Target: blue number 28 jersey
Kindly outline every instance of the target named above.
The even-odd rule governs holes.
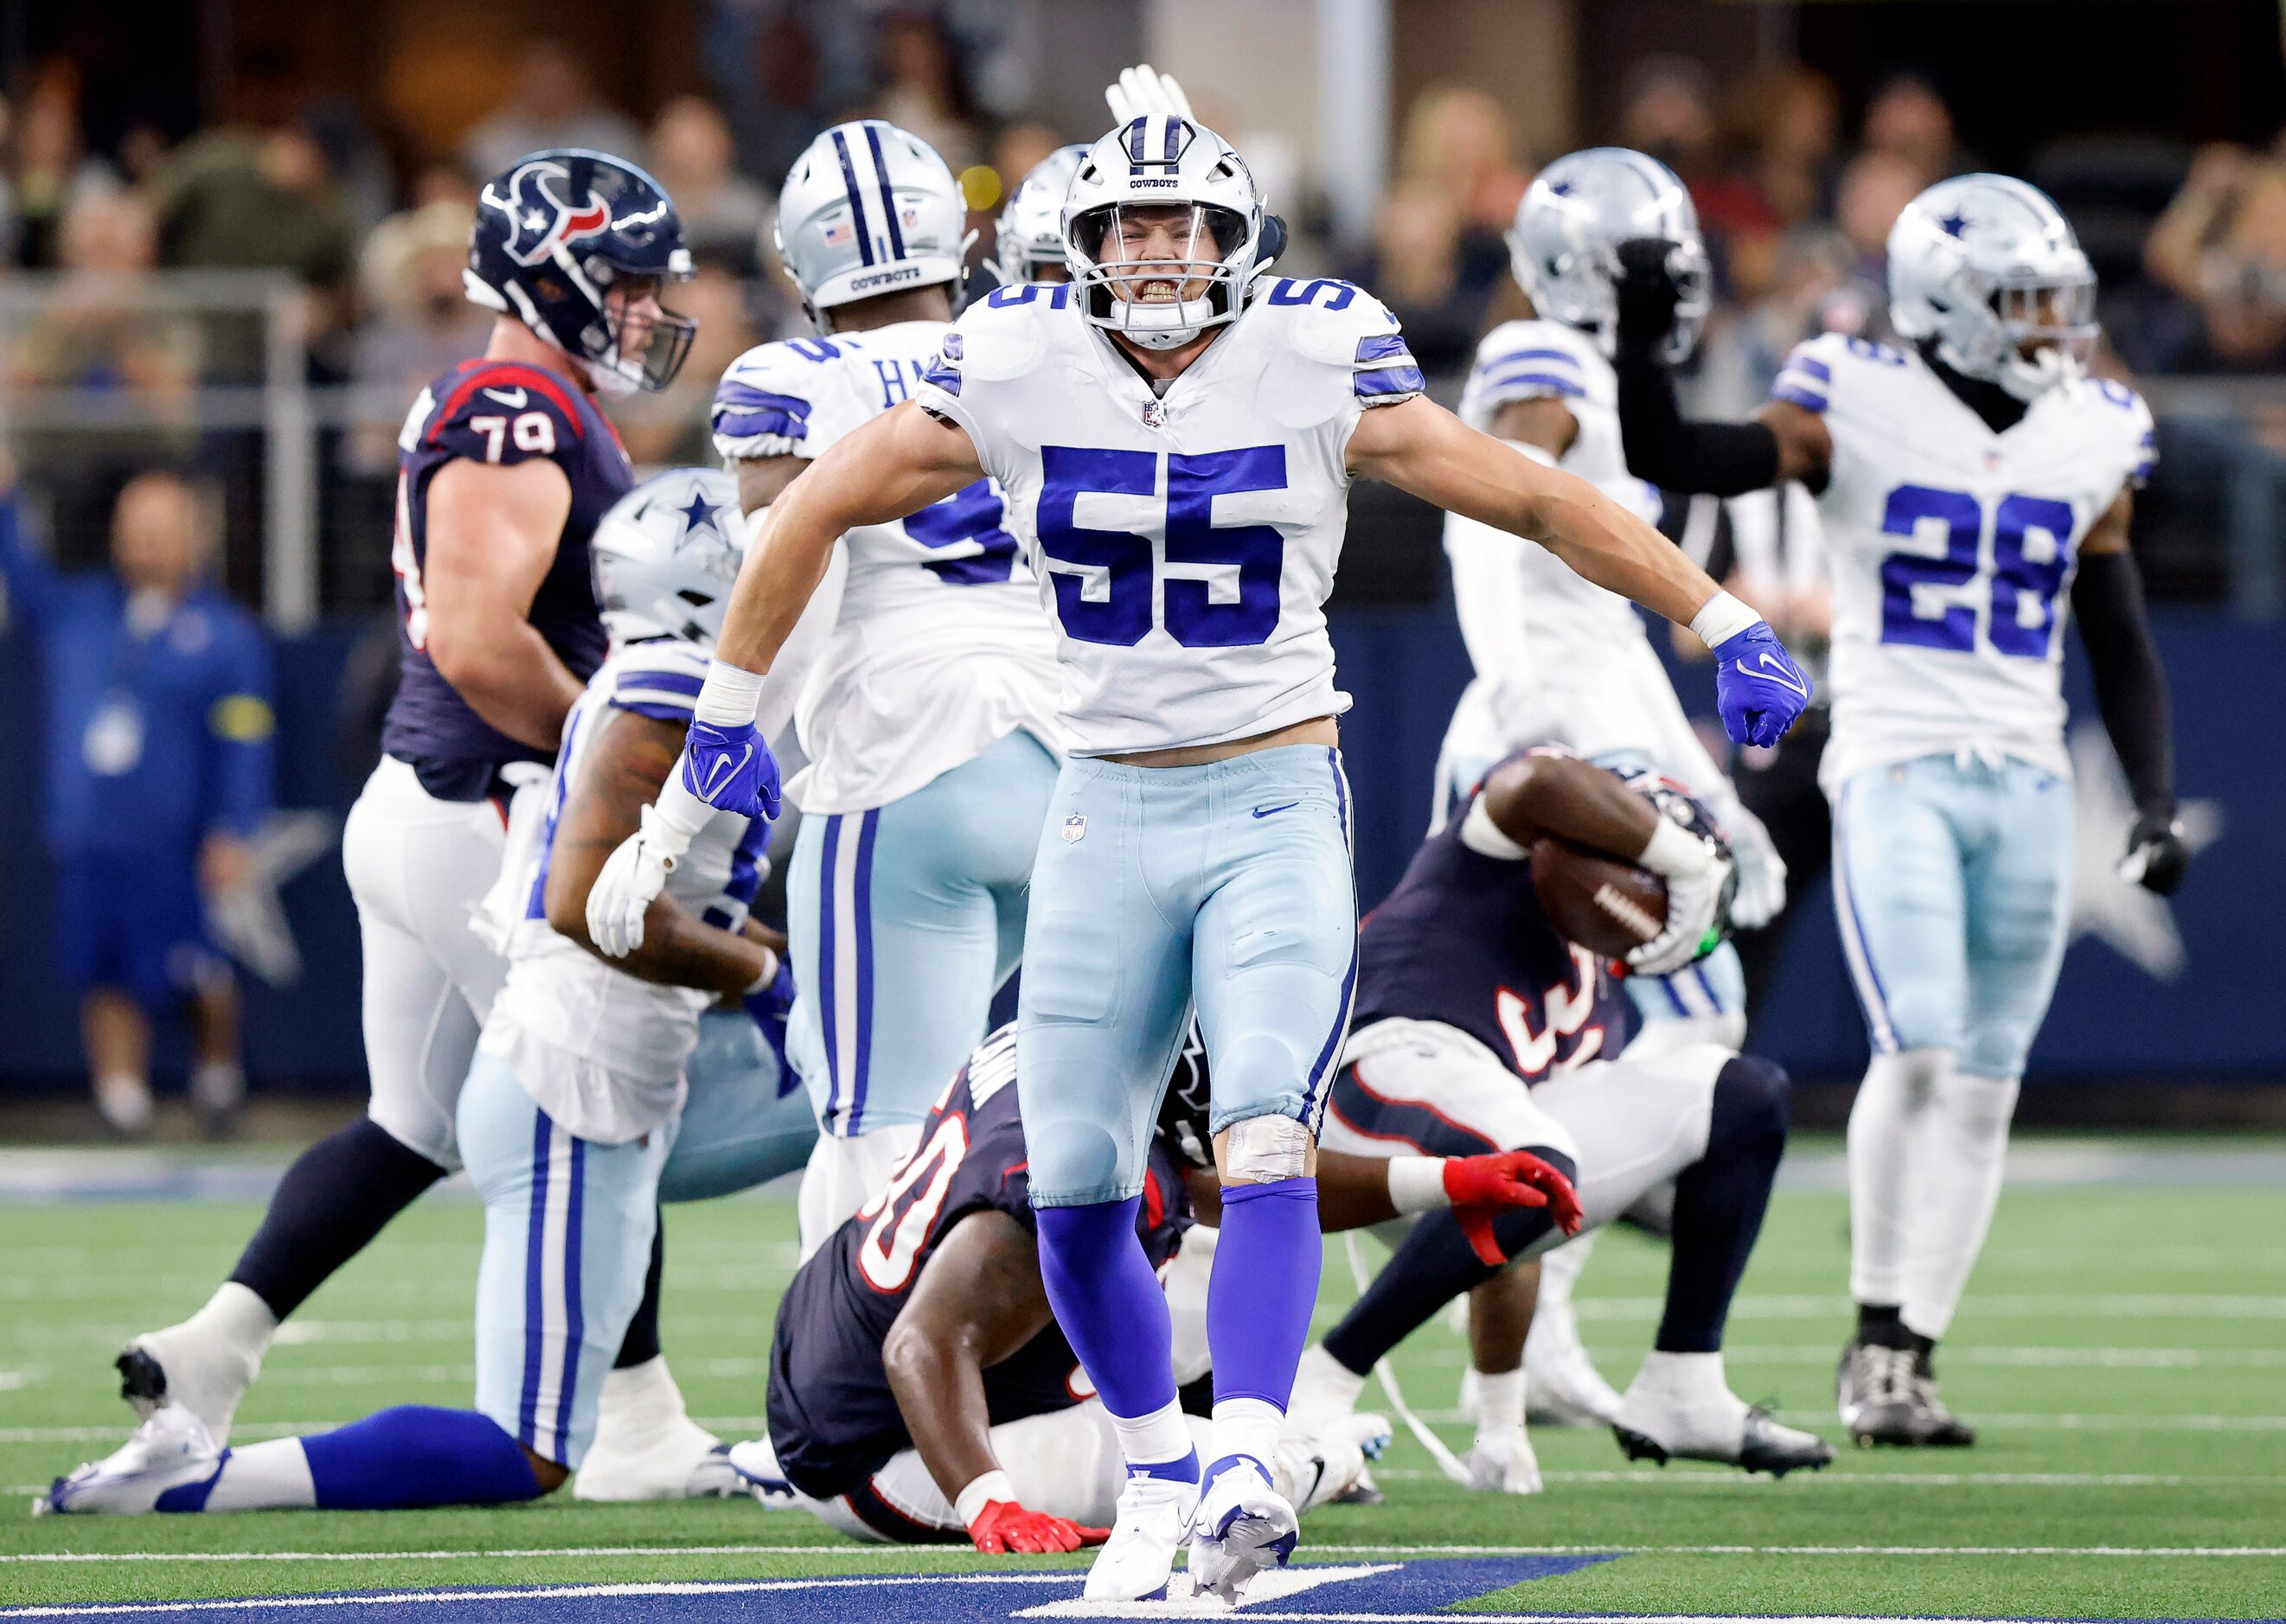
[[[2109,380],[2088,379],[2048,390],[2005,433],[1996,434],[1916,353],[1832,334],[1798,346],[1774,382],[1773,397],[1821,414],[1833,439],[1832,477],[1819,499],[1833,578],[1833,738],[1820,771],[1830,790],[1867,767],[1976,748],[2069,776],[2060,675],[2068,597],[2080,541],[2127,485],[2142,481],[2154,460],[2152,416],[2136,392]]]

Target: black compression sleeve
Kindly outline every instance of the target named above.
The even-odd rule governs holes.
[[[1617,350],[1618,404],[1627,467],[1637,477],[1666,490],[1729,497],[1770,487],[1777,482],[1781,463],[1776,433],[1762,422],[1730,423],[1686,422],[1682,418],[1670,372],[1653,345],[1622,341]]]
[[[2132,555],[2123,551],[2084,556],[2073,590],[2073,608],[2079,619],[2100,713],[2140,815],[2162,819],[2172,816],[2175,807],[2173,752],[2165,674],[2150,635],[2138,570]]]

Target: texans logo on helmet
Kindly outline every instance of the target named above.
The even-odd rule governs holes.
[[[577,203],[560,194],[570,188],[571,174],[565,165],[548,160],[522,164],[508,177],[504,193],[489,185],[482,196],[485,205],[504,212],[511,226],[504,251],[519,265],[531,267],[549,257],[560,244],[603,233],[611,223],[609,206],[592,192]]]

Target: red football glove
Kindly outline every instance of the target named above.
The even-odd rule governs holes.
[[[1077,1525],[1069,1519],[1034,1511],[1014,1502],[992,1501],[968,1526],[975,1549],[985,1554],[1046,1554],[1071,1551],[1104,1543],[1111,1531]]]
[[[1557,1226],[1567,1236],[1577,1234],[1584,1214],[1573,1184],[1559,1170],[1525,1150],[1510,1151],[1445,1160],[1443,1183],[1456,1218],[1473,1250],[1486,1265],[1497,1267],[1508,1261],[1493,1232],[1493,1219],[1500,1210],[1515,1207],[1548,1207]]]

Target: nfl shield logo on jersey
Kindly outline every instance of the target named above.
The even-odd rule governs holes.
[[[1075,814],[1067,817],[1061,829],[1061,838],[1068,843],[1076,843],[1084,837],[1087,822],[1085,816]]]

